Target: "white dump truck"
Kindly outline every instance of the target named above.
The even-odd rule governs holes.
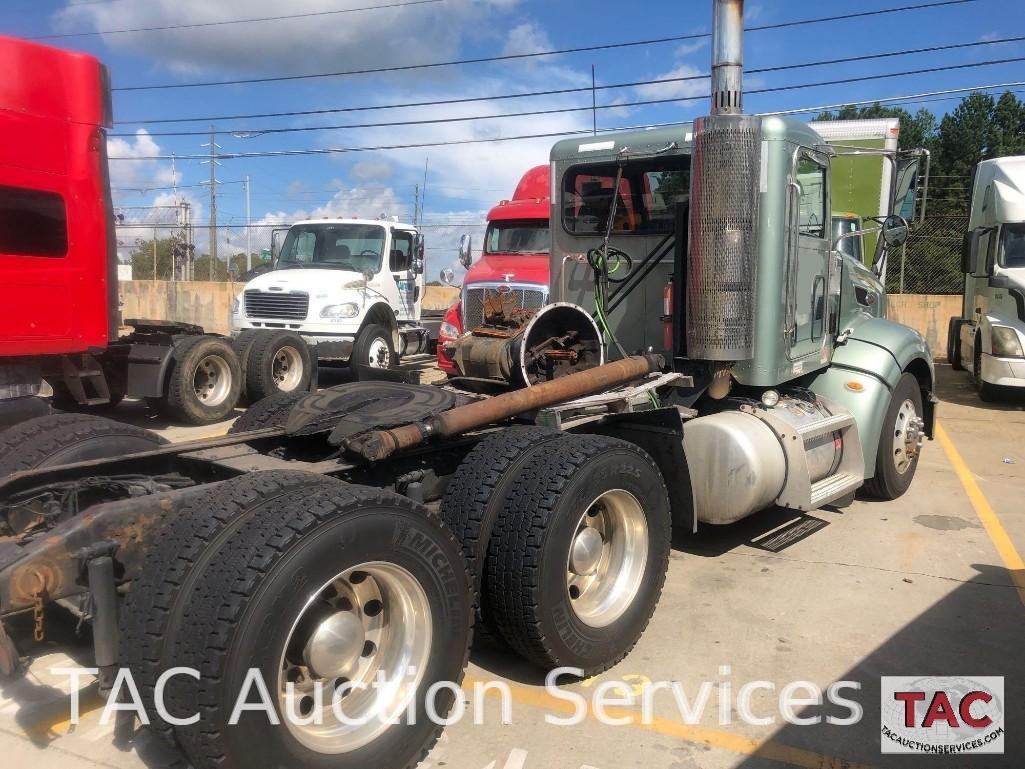
[[[970,216],[962,254],[962,270],[965,274],[963,313],[950,319],[948,342],[948,358],[953,367],[970,371],[981,398],[988,401],[1003,387],[1025,388],[1025,155],[981,161],[974,171]]]
[[[421,321],[424,280],[423,236],[414,225],[393,221],[342,218],[300,221],[289,227],[271,269],[248,282],[233,303],[231,314],[232,334],[243,364],[246,392],[252,401],[276,392],[306,389],[314,382],[317,360],[341,360],[360,367],[390,368],[403,356],[428,350],[429,336]]]

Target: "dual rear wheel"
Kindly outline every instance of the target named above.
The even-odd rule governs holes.
[[[440,521],[414,502],[394,494],[302,472],[274,471],[250,474],[211,488],[202,498],[168,520],[143,573],[131,586],[122,614],[122,662],[131,669],[153,725],[180,746],[196,768],[261,766],[384,769],[415,766],[433,743],[441,728],[428,714],[446,714],[455,700],[452,689],[430,692],[436,682],[459,684],[467,658],[472,614],[469,581],[458,543]],[[201,712],[202,720],[193,724],[167,722],[155,708],[159,676],[174,668],[198,669],[200,679],[181,674],[169,679],[162,695],[169,716],[177,722]],[[277,724],[263,711],[246,711],[231,721],[241,692],[258,701],[260,680]]]
[[[604,436],[563,434],[541,428],[510,428],[487,438],[468,455],[452,480],[441,513],[462,542],[478,591],[478,625],[531,662],[546,668],[575,667],[585,676],[595,675],[619,662],[636,643],[655,610],[664,582],[669,557],[671,517],[667,491],[660,471],[651,457],[635,444]]]

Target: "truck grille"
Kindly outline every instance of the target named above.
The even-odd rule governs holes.
[[[463,298],[463,329],[469,331],[479,327],[483,322],[483,309],[486,301],[499,299],[509,307],[525,309],[538,309],[547,304],[548,299],[547,288],[539,286],[510,285],[503,284],[483,286],[479,285],[465,288]]]
[[[265,318],[291,320],[306,320],[309,308],[309,294],[304,292],[267,292],[256,290],[247,290],[244,294],[245,313],[248,318]]]

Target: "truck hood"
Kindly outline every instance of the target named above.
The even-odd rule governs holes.
[[[245,285],[244,290],[277,291],[304,291],[310,293],[336,292],[340,290],[364,288],[364,276],[358,272],[338,269],[292,268],[291,269],[275,270],[255,277]]]
[[[549,255],[545,254],[532,255],[518,254],[486,254],[470,267],[464,279],[464,285],[482,282],[529,283],[547,286],[549,282]]]

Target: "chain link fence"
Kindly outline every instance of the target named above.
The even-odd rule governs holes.
[[[961,271],[961,249],[968,222],[967,214],[927,216],[923,222],[913,224],[906,244],[889,255],[887,270],[887,292],[894,294],[902,293],[927,294],[961,294],[963,287],[963,275]]]

